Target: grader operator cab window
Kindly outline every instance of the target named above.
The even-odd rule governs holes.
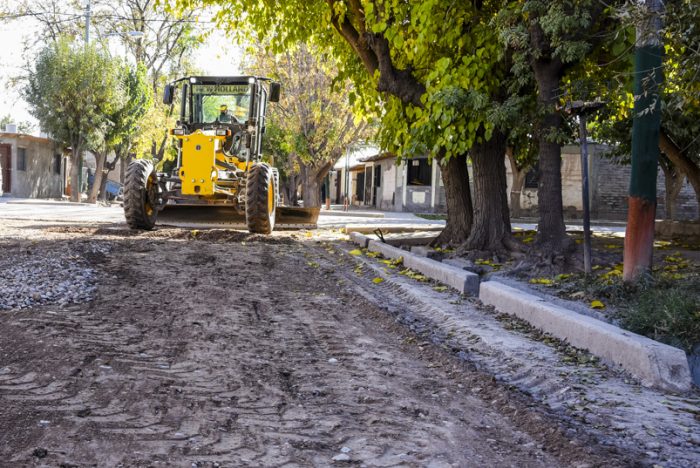
[[[194,111],[192,122],[204,124],[221,123],[245,123],[249,118],[251,86],[247,84],[221,85],[192,84],[192,102]]]

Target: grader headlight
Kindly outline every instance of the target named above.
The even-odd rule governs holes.
[[[185,129],[182,127],[177,127],[171,130],[171,134],[177,136],[183,136],[185,133]]]

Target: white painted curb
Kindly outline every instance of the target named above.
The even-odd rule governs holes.
[[[402,256],[404,266],[411,269],[419,272],[435,280],[452,287],[461,293],[476,296],[479,291],[479,276],[475,274],[453,266],[444,264],[440,262],[413,254],[409,252],[372,239],[368,244],[368,250],[381,253],[384,257],[394,259]]]
[[[440,224],[386,224],[382,225],[376,224],[358,224],[356,225],[346,225],[345,230],[346,233],[356,232],[365,233],[372,233],[378,229],[385,233],[407,232],[414,231],[442,231],[445,226]]]
[[[351,241],[357,244],[362,248],[367,248],[368,243],[371,239],[367,236],[358,232],[351,232],[349,235]]]
[[[482,302],[493,306],[501,312],[511,314],[525,320],[534,326],[560,339],[564,339],[573,346],[584,349],[605,360],[620,366],[642,381],[643,385],[675,392],[685,392],[690,390],[692,383],[687,359],[684,351],[619,328],[615,326],[546,302],[544,299],[495,281],[482,282],[480,288],[479,297]]]

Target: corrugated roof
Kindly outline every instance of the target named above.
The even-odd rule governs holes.
[[[349,153],[348,164],[349,169],[357,168],[364,166],[364,159],[378,153],[380,149],[375,146],[364,146],[354,150]],[[334,170],[343,170],[346,166],[346,159],[348,154],[346,154],[337,161],[334,166]]]
[[[397,156],[393,153],[389,152],[382,152],[366,158],[362,159],[363,162],[374,162],[387,159],[392,159],[396,157]]]

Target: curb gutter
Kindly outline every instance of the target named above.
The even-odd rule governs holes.
[[[539,297],[516,289],[497,281],[486,281],[480,284],[479,276],[460,268],[417,255],[381,242],[357,232],[351,232],[351,241],[392,260],[403,256],[403,265],[452,287],[464,294],[477,295],[484,304],[491,305],[501,312],[517,316],[540,329],[579,348],[585,349],[606,361],[621,367],[639,379],[644,386],[659,388],[666,391],[682,393],[692,389],[692,381],[687,359],[684,351],[622,329],[613,325],[550,303]]]

